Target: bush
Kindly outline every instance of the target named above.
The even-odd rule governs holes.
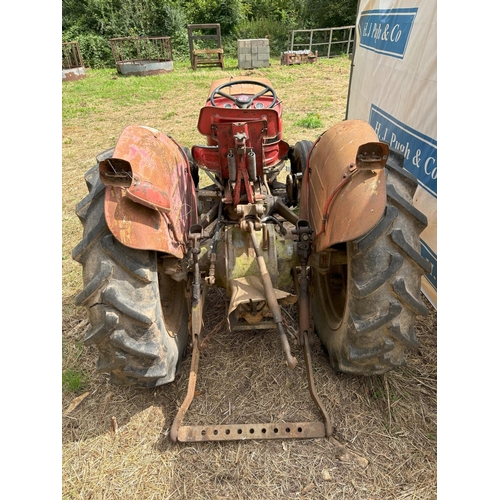
[[[288,33],[289,29],[287,25],[281,22],[270,19],[259,18],[254,20],[242,22],[238,27],[237,36],[240,39],[261,39],[265,38],[269,39],[270,53],[274,56],[280,56],[281,52],[286,51],[288,43]]]
[[[220,23],[221,35],[229,35],[235,33],[237,25],[244,20],[243,5],[241,0],[191,0],[184,5],[188,23],[195,24]]]
[[[114,67],[114,61],[109,40],[99,35],[91,34],[84,35],[78,35],[74,41],[78,42],[84,63],[86,68],[91,68],[100,69],[108,67]]]
[[[173,58],[177,60],[183,60],[189,58],[189,48],[187,28],[186,29],[187,21],[184,12],[180,7],[172,4],[168,4],[163,7],[161,23],[164,27],[164,36],[169,36],[171,39]]]

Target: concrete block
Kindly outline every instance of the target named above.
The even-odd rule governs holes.
[[[268,67],[269,65],[269,61],[258,60],[254,60],[253,63],[253,67],[255,68],[264,67]]]
[[[238,53],[238,66],[240,69],[244,69],[269,66],[269,62],[270,52],[268,39],[241,39],[237,41]]]

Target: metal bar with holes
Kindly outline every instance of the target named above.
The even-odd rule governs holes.
[[[254,439],[296,439],[325,438],[325,425],[321,422],[299,422],[297,423],[232,424],[228,425],[210,425],[188,426],[180,427],[178,435],[178,441],[183,442],[208,441],[224,441]]]

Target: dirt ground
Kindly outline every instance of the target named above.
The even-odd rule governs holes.
[[[334,373],[318,340],[312,349],[316,386],[333,422],[334,432],[331,439],[239,441],[216,443],[173,444],[168,438],[168,430],[185,395],[189,373],[190,355],[185,358],[179,378],[170,385],[145,391],[110,386],[104,376],[96,376],[80,406],[71,411],[72,396],[63,396],[63,409],[68,413],[63,416],[63,498],[70,499],[332,499],[384,500],[395,499],[435,499],[436,495],[436,316],[434,311],[429,317],[418,321],[417,330],[421,346],[409,354],[407,367],[381,376],[360,378]],[[303,358],[291,335],[292,351],[300,363],[293,371],[286,367],[276,331],[262,331],[249,334],[231,335],[225,330],[224,301],[217,290],[210,296],[196,397],[185,419],[185,424],[195,424],[288,421],[318,421],[321,417],[308,395]],[[66,335],[81,337],[86,327],[86,320],[82,319]],[[96,352],[82,354],[81,362],[95,366]],[[288,332],[293,332],[293,313],[291,309],[287,324]]]

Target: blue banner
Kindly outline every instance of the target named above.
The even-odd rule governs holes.
[[[360,16],[358,25],[360,41],[360,47],[382,54],[396,58],[403,59],[418,8],[404,8],[402,9],[363,11]]]
[[[413,174],[418,180],[420,185],[429,193],[437,198],[437,141],[411,128],[393,117],[378,107],[372,104],[370,111],[369,123],[375,130],[380,141],[388,143],[390,148],[396,150],[404,155],[404,168]]]

